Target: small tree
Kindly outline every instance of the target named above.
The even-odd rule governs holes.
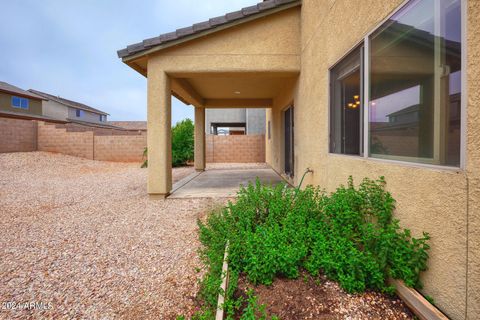
[[[191,119],[185,119],[172,127],[172,165],[175,167],[186,165],[188,161],[193,160],[194,154],[194,125]],[[141,167],[144,168],[148,167],[148,162],[147,158],[148,150],[146,147],[143,154],[144,161]]]
[[[191,119],[186,119],[178,123],[172,128],[172,164],[174,167],[186,165],[188,161],[193,160],[194,154],[194,125]]]

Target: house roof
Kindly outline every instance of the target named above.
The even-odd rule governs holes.
[[[222,30],[232,26],[271,14],[283,10],[296,6],[301,4],[301,0],[266,0],[255,5],[243,8],[237,11],[231,12],[221,16],[215,17],[205,21],[194,24],[188,27],[178,29],[172,32],[162,34],[156,37],[146,39],[141,42],[130,45],[123,49],[117,51],[118,57],[125,60],[134,56],[136,57],[167,47],[188,41],[213,32]]]
[[[54,118],[42,115],[31,114],[8,111],[0,110],[0,117],[13,118],[31,120],[37,120],[50,122],[57,123],[67,123],[68,121],[61,120]]]
[[[22,89],[12,85],[5,82],[0,81],[0,91],[3,92],[10,93],[21,96],[34,99],[41,100],[45,100],[44,98],[31,92]]]
[[[48,100],[51,100],[59,103],[69,107],[80,109],[103,115],[109,115],[109,114],[102,111],[81,103],[70,100],[49,94],[39,91],[31,89],[27,90],[32,93],[42,97]]]

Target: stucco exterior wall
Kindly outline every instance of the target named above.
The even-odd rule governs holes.
[[[480,36],[478,21],[480,14],[480,1],[468,0],[467,87],[468,93],[466,170],[436,168],[348,156],[329,154],[329,69],[391,13],[400,6],[403,0],[303,0],[301,19],[297,19],[298,9],[293,9],[244,25],[239,26],[165,50],[148,58],[149,100],[149,144],[158,139],[158,133],[166,132],[166,125],[159,125],[161,115],[170,107],[167,100],[169,77],[199,77],[216,73],[232,77],[244,73],[301,72],[295,85],[282,91],[273,101],[273,105],[266,113],[266,123],[270,122],[270,139],[266,138],[266,161],[278,172],[284,172],[284,123],[283,112],[293,101],[295,124],[295,176],[294,183],[298,182],[307,166],[315,171],[307,176],[303,184],[315,184],[331,192],[352,175],[358,184],[364,177],[377,178],[385,175],[388,189],[397,201],[396,215],[403,227],[411,229],[413,234],[419,236],[424,230],[431,235],[429,269],[422,277],[424,285],[423,293],[434,298],[438,307],[452,319],[475,319],[480,313],[480,108],[477,103],[480,99]],[[165,165],[149,168],[149,178],[156,182],[166,174]],[[158,147],[158,154],[165,149]]]
[[[0,92],[0,110],[5,111],[25,114],[42,115],[42,101],[29,98],[28,97],[29,103],[29,107],[28,109],[24,109],[16,108],[12,107],[11,102],[12,96],[16,96],[11,94],[3,92]]]
[[[211,123],[224,123],[226,122],[231,123],[247,123],[246,114],[246,109],[239,108],[233,109],[226,109],[220,108],[222,109],[206,109],[205,132],[207,134],[211,134]]]
[[[50,100],[48,100],[43,102],[43,110],[42,112],[44,116],[47,116],[56,119],[62,120],[66,120],[68,117],[68,107],[64,105],[57,102]]]
[[[480,34],[479,30],[480,2],[473,0],[469,0],[467,10],[467,91],[468,95],[467,114],[467,155],[466,164],[468,200],[468,253],[468,270],[467,274],[468,278],[467,287],[467,317],[472,320],[480,315],[480,106],[477,104],[480,99]]]
[[[238,72],[298,72],[300,68],[300,8],[293,8],[274,15],[224,30],[211,35],[190,41],[186,44],[179,45],[162,51],[149,58],[148,63],[148,70],[156,72],[166,72],[173,76],[198,75],[203,73]],[[252,41],[252,33],[255,39],[260,41]]]
[[[211,134],[211,123],[246,123],[246,135],[254,135],[265,134],[265,120],[266,122],[265,113],[265,109],[253,108],[246,109],[244,108],[229,108],[225,109],[206,109],[206,123],[205,130],[206,134]]]
[[[318,185],[332,192],[340,183],[344,183],[351,174],[357,183],[364,177],[376,178],[385,175],[388,189],[397,201],[396,217],[400,219],[402,226],[411,229],[414,235],[420,235],[423,230],[431,234],[429,270],[421,276],[425,286],[422,292],[433,297],[438,307],[453,319],[475,319],[480,313],[480,275],[479,271],[480,249],[480,110],[474,101],[479,101],[480,69],[480,36],[472,29],[478,30],[478,22],[475,17],[480,16],[480,2],[468,0],[468,18],[470,31],[468,35],[468,119],[467,170],[454,170],[429,168],[347,156],[329,154],[328,99],[329,95],[328,70],[334,64],[404,1],[400,0],[377,0],[371,1],[353,0],[322,1],[304,0],[302,11],[302,35],[301,72],[298,89],[295,95],[295,165],[297,181],[307,166],[314,170],[314,174],[306,176],[305,183]],[[275,168],[281,167],[282,154],[278,155],[279,143],[269,148],[267,140],[267,160]],[[279,114],[273,109],[268,114],[274,124]],[[272,132],[277,135],[273,124]]]
[[[270,122],[270,139],[268,139],[268,133],[267,131],[266,148],[266,161],[277,173],[284,173],[285,169],[285,156],[284,148],[285,150],[284,139],[285,139],[284,132],[284,111],[294,104],[294,114],[297,120],[296,104],[298,100],[297,93],[298,95],[298,80],[296,85],[284,91],[274,99],[273,107],[267,110],[266,115],[266,123]],[[294,148],[296,148],[296,137],[294,143]],[[294,162],[296,165],[297,161],[295,156]],[[298,172],[295,164],[295,172]]]
[[[81,117],[77,117],[76,115],[76,111],[77,109],[69,107],[68,108],[68,118],[77,120],[90,122],[95,123],[105,123],[107,120],[101,122],[100,120],[100,116],[99,114],[84,110],[82,110],[83,113]]]
[[[265,109],[246,109],[247,125],[246,131],[247,135],[265,135],[266,123]]]

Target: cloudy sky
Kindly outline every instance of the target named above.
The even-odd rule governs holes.
[[[0,0],[1,9],[4,13],[0,22],[0,81],[4,81],[24,89],[35,89],[84,103],[110,113],[110,120],[146,120],[146,79],[135,71],[124,64],[117,58],[116,51],[130,44],[232,11],[257,3],[257,0],[155,0],[130,1],[122,0]],[[193,118],[193,109],[173,98],[172,123],[188,117]]]

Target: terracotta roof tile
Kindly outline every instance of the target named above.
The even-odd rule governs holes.
[[[298,5],[301,4],[301,0],[267,0],[252,6],[246,7],[240,10],[228,13],[222,16],[212,18],[207,21],[196,23],[188,27],[177,29],[176,31],[163,34],[152,38],[146,39],[141,42],[130,45],[123,49],[117,51],[117,53],[120,58],[124,58],[141,52],[155,46],[165,44],[171,41],[177,40],[208,30],[237,21],[254,16],[257,14],[273,9],[292,4]]]

